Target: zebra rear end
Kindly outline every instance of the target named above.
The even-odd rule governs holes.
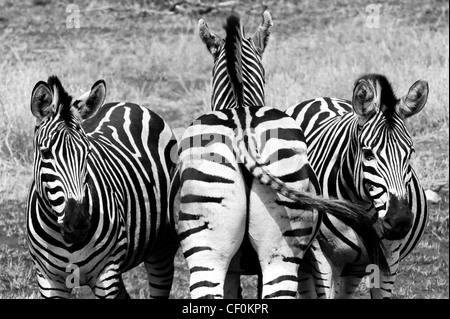
[[[315,210],[297,205],[292,200],[279,193],[279,189],[268,187],[265,174],[257,174],[248,153],[259,154],[257,161],[279,176],[285,187],[294,187],[297,191],[311,192],[316,189],[310,182],[310,169],[305,160],[306,146],[294,121],[282,112],[271,108],[250,107],[246,108],[211,112],[198,118],[186,131],[180,143],[180,161],[171,190],[175,204],[173,208],[174,220],[190,273],[191,297],[196,298],[223,298],[225,276],[232,258],[240,246],[247,232],[250,242],[258,254],[263,276],[262,297],[267,298],[294,298],[297,292],[297,275],[299,262],[317,233],[321,215]],[[249,169],[252,177],[248,179],[242,178]]]

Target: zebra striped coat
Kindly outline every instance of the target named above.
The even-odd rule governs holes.
[[[168,190],[172,163],[169,154],[175,142],[170,128],[159,116],[147,109],[133,103],[110,103],[102,106],[106,91],[105,82],[98,81],[88,94],[73,100],[65,91],[57,77],[51,76],[47,82],[38,82],[33,91],[31,109],[37,120],[34,139],[35,154],[34,167],[34,177],[29,193],[27,213],[27,234],[30,252],[35,264],[40,292],[46,298],[68,298],[73,287],[79,285],[89,285],[98,298],[128,297],[120,274],[144,262],[147,267],[151,297],[168,297],[173,278],[173,259],[177,246],[167,224]]]
[[[409,254],[419,241],[428,219],[427,203],[424,192],[416,175],[410,164],[410,157],[414,150],[412,139],[405,126],[404,119],[418,113],[425,105],[428,93],[428,84],[424,81],[417,81],[405,96],[399,99],[394,95],[391,85],[384,76],[376,74],[366,74],[356,81],[352,101],[330,98],[319,98],[303,102],[287,109],[286,113],[292,116],[304,131],[308,148],[308,156],[317,175],[324,195],[336,197],[363,205],[368,215],[374,219],[387,250],[387,255],[390,268],[390,275],[380,274],[380,287],[372,287],[371,292],[373,298],[390,298],[400,261]],[[368,261],[360,255],[364,248],[352,240],[351,231],[335,218],[325,217],[320,232],[320,247],[314,247],[311,262],[317,262],[318,271],[313,271],[319,297],[334,297],[343,298],[350,297],[367,271]],[[305,294],[311,293],[308,288],[304,288]],[[333,276],[335,277],[333,290]]]
[[[308,162],[303,134],[294,120],[279,110],[261,106],[264,101],[264,72],[261,62],[261,55],[267,41],[267,32],[272,20],[267,11],[257,37],[246,39],[243,35],[238,16],[228,18],[226,26],[227,38],[223,40],[209,29],[203,21],[199,22],[200,35],[215,58],[213,76],[212,111],[200,117],[189,126],[181,139],[179,164],[171,187],[171,199],[174,222],[190,272],[190,288],[192,298],[222,298],[224,294],[224,280],[231,260],[246,236],[258,255],[263,280],[262,297],[267,298],[295,298],[297,293],[297,274],[300,261],[316,235],[323,212],[333,214],[354,225],[362,233],[368,231],[364,237],[371,247],[377,246],[374,230],[355,214],[352,206],[343,202],[326,200],[315,195],[318,191],[317,182]]]

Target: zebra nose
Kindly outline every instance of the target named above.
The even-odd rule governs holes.
[[[384,237],[389,240],[398,240],[403,239],[407,235],[411,228],[413,223],[413,215],[409,207],[408,203],[406,199],[399,199],[397,196],[391,195],[389,202],[389,207],[386,215],[383,221],[384,233]]]
[[[64,239],[67,243],[74,244],[84,240],[86,238],[91,226],[91,220],[90,216],[88,212],[88,204],[84,201],[81,203],[73,199],[69,199],[66,204],[65,214],[63,223],[61,225],[61,232]]]

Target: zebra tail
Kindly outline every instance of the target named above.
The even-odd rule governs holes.
[[[244,147],[238,147],[238,154],[242,162],[250,173],[263,184],[268,186],[276,191],[280,194],[296,202],[293,206],[294,209],[315,210],[332,215],[354,230],[365,246],[369,259],[370,263],[376,264],[384,274],[390,275],[390,268],[386,256],[386,249],[374,226],[373,220],[368,215],[363,213],[366,210],[356,204],[334,198],[325,198],[294,189],[288,186],[280,179],[272,174],[264,164],[260,164],[259,155],[255,148],[255,157],[249,154],[248,150]]]

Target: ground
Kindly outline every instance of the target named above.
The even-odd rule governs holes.
[[[210,94],[212,58],[198,37],[196,26],[199,18],[203,18],[213,30],[223,35],[222,25],[232,6],[219,6],[219,1],[188,1],[175,8],[169,1],[78,1],[71,6],[57,1],[43,0],[14,1],[0,0],[0,298],[38,298],[36,278],[26,244],[25,219],[27,189],[32,177],[34,119],[29,109],[29,99],[34,83],[56,73],[69,91],[76,95],[88,90],[97,79],[104,78],[108,88],[107,101],[129,101],[139,103],[157,112],[174,128],[181,130],[210,107]],[[319,96],[351,97],[353,82],[360,74],[367,72],[383,73],[389,78],[400,97],[419,78],[428,79],[430,87],[430,94],[426,108],[407,123],[416,147],[413,164],[424,187],[434,191],[442,198],[438,203],[430,203],[430,221],[420,245],[401,264],[393,298],[449,298],[448,257],[449,219],[449,145],[448,130],[449,108],[449,6],[448,1],[386,1],[379,4],[379,24],[371,28],[373,9],[366,1],[335,1],[264,1],[234,1],[234,9],[240,13],[248,35],[252,34],[260,22],[263,10],[267,9],[273,14],[274,26],[263,60],[266,70],[266,104],[283,110],[301,101]],[[133,298],[149,297],[144,268],[139,267],[125,274],[125,283]],[[188,273],[181,253],[176,256],[176,272],[171,298],[189,298]],[[255,276],[243,277],[244,297],[255,298]],[[84,287],[74,291],[74,298],[93,296]],[[358,290],[357,298],[368,298],[368,292],[363,283]],[[194,3],[209,3],[203,7]]]

